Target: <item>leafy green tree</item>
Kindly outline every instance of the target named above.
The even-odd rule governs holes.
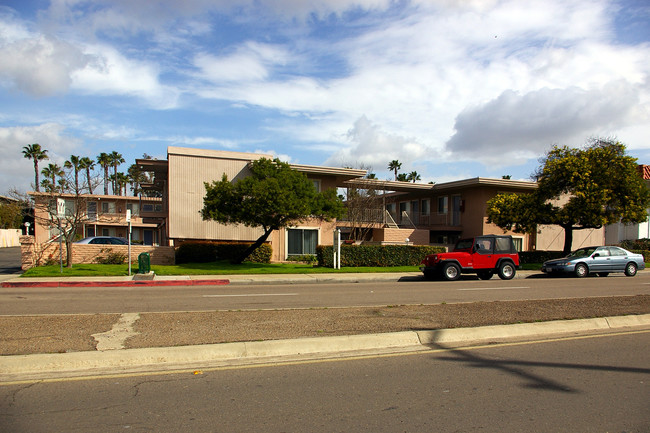
[[[534,176],[538,183],[538,189],[533,193],[521,195],[498,195],[489,200],[487,212],[488,220],[504,229],[519,232],[533,232],[538,225],[559,225],[565,231],[564,252],[571,252],[574,230],[601,228],[603,225],[617,223],[638,223],[647,220],[646,210],[650,204],[650,193],[637,171],[636,159],[626,155],[625,145],[608,139],[594,139],[585,148],[574,148],[554,146],[542,160],[540,166]]]
[[[23,213],[22,203],[17,201],[9,200],[0,200],[0,229],[20,229],[22,225]]]
[[[394,172],[394,174],[395,180],[399,180],[398,177],[398,170],[401,169],[402,165],[398,160],[394,160],[389,163],[387,168],[392,171]]]
[[[273,231],[284,228],[313,217],[325,220],[340,217],[344,211],[343,204],[333,188],[319,193],[311,181],[302,173],[291,169],[290,165],[277,159],[271,160],[263,158],[250,163],[250,175],[234,183],[224,174],[221,180],[205,183],[206,193],[201,213],[203,220],[211,220],[226,224],[241,224],[251,227],[261,227],[264,233],[239,257],[232,261],[240,264],[251,253],[266,241]]]
[[[34,164],[35,180],[35,191],[38,192],[40,191],[39,186],[40,185],[39,178],[39,161],[43,160],[48,159],[47,150],[41,148],[40,144],[35,143],[24,147],[22,152],[25,158],[32,159]]]

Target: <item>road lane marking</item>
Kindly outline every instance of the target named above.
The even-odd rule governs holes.
[[[458,289],[456,290],[463,291],[471,291],[492,290],[502,290],[523,289],[528,289],[531,287],[525,287],[521,286],[523,287],[495,287],[475,288],[464,288]]]
[[[298,293],[280,293],[276,294],[233,294],[211,295],[201,295],[204,297],[249,297],[270,296],[296,296],[300,294]]]

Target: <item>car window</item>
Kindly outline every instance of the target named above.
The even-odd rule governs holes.
[[[509,253],[513,251],[514,249],[512,245],[512,242],[511,238],[503,237],[499,238],[496,238],[496,252],[501,253]]]
[[[609,251],[612,256],[623,256],[627,255],[627,252],[624,250],[620,248],[616,247],[609,247]]]
[[[477,252],[482,253],[492,252],[493,248],[493,238],[477,238],[476,240]]]
[[[599,254],[600,257],[609,256],[610,256],[610,252],[608,248],[600,248],[595,251],[595,252]]]
[[[88,242],[90,244],[99,244],[101,243],[101,239],[93,239]]]
[[[595,251],[595,248],[581,248],[569,254],[567,257],[572,258],[588,257],[589,256]]]

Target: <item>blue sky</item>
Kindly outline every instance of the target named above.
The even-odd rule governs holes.
[[[628,152],[642,163],[650,163],[650,6],[647,1],[583,0],[411,0],[241,0],[148,0],[0,0],[0,181],[0,195],[12,188],[31,190],[34,166],[20,154],[23,146],[37,142],[47,149],[52,161],[61,164],[72,155],[96,157],[100,152],[119,151],[127,161],[121,171],[145,153],[164,160],[168,145],[272,154],[291,163],[369,168],[381,179],[392,178],[387,162],[398,159],[404,172],[418,171],[424,182],[442,182],[480,176],[528,179],[543,154],[554,144],[580,146],[594,136],[614,137],[628,145]]]

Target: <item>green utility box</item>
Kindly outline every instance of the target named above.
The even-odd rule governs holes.
[[[139,265],[138,273],[141,274],[147,274],[149,273],[151,269],[150,260],[150,254],[146,252],[144,252],[139,254],[138,259],[138,267]]]

